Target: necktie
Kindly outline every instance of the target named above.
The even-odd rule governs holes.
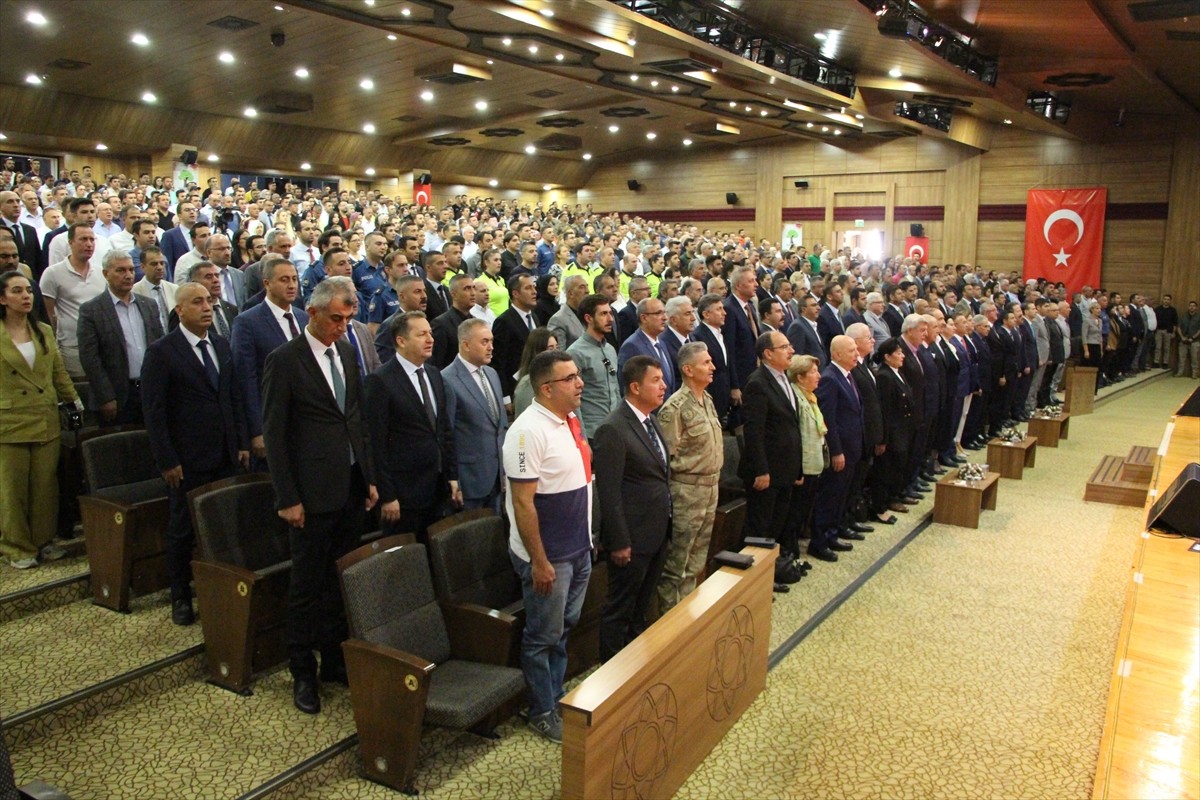
[[[660,342],[655,341],[654,346],[663,370],[664,382],[665,380],[669,393],[673,385],[674,372],[673,365],[665,350]]]
[[[228,268],[221,270],[221,276],[223,292],[224,295],[232,298],[234,297],[234,293],[231,276]]]
[[[439,295],[442,299],[445,306],[448,310],[451,306],[451,302],[446,289],[444,285],[438,284],[438,291]]]
[[[293,339],[300,334],[296,325],[294,315],[290,312],[284,312],[283,317],[287,320],[290,331],[290,338]]]
[[[425,375],[425,371],[422,366],[415,371],[420,389],[422,402],[429,422],[432,429],[436,432],[436,418],[431,397],[426,384]]]
[[[851,390],[851,394],[861,403],[861,399],[855,382],[851,374],[847,373],[845,378]]]
[[[316,256],[313,248],[309,247],[308,250],[309,260],[310,264],[315,263],[316,259]]]
[[[745,302],[745,310],[749,320],[754,338],[757,340],[759,333],[757,322],[752,306],[749,302]]]
[[[486,375],[480,367],[475,372],[476,377],[480,384],[488,411],[493,423],[499,422],[499,414],[494,395],[492,391]]]
[[[359,370],[360,378],[365,379],[366,371],[359,342],[354,332],[352,325],[348,324],[347,329],[347,336],[355,351],[357,365]]]
[[[210,342],[206,339],[202,339],[196,344],[200,347],[204,370],[207,378],[214,391],[219,389],[219,376],[216,365],[208,349]]]
[[[23,248],[23,240],[20,223],[10,223],[9,226],[19,250]]]
[[[570,431],[580,452],[585,476],[585,483],[590,483],[592,479],[591,454],[590,446],[582,433],[581,425],[579,420],[576,416],[570,415],[567,420]]]
[[[780,382],[782,389],[790,404],[793,411],[797,411],[797,407],[795,395],[792,390],[790,385],[786,378],[777,378]]]
[[[667,466],[666,457],[653,426],[651,418],[647,417],[643,423],[652,444],[653,449],[661,464],[665,467]]]
[[[164,295],[162,291],[161,285],[154,285],[153,290],[160,315],[160,319],[164,332],[168,326],[169,316]]]
[[[225,318],[224,312],[219,300],[213,305],[213,321],[218,333],[224,337],[228,337],[228,324]]]
[[[527,326],[530,331],[534,330],[536,326],[533,319],[532,314],[527,312],[524,316],[526,320]]]
[[[346,400],[346,389],[344,381],[338,369],[337,364],[335,351],[333,348],[329,348],[324,352],[330,363],[330,365],[333,387],[335,397],[339,410],[344,413]]]

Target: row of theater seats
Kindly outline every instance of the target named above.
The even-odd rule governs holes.
[[[365,775],[395,789],[410,790],[422,724],[469,730],[485,735],[517,709],[524,686],[518,666],[524,614],[520,583],[509,562],[506,521],[485,509],[450,516],[430,528],[428,549],[408,536],[381,537],[378,532],[365,535],[361,546],[338,562],[351,637],[344,647]],[[197,543],[193,570],[210,683],[241,694],[250,694],[254,675],[284,662],[286,605],[290,568],[287,525],[277,515],[269,475],[245,474],[201,487],[188,494]],[[96,603],[115,610],[126,610],[131,596],[165,587],[162,558],[167,488],[150,463],[147,433],[140,428],[80,436],[78,447],[88,491],[79,499]],[[593,570],[580,622],[569,638],[569,675],[579,674],[598,660],[598,626],[608,583],[603,561]],[[735,488],[721,497],[709,556],[725,549],[740,550],[746,505]]]

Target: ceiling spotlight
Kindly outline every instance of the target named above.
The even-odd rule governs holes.
[[[151,42],[145,34],[139,32],[133,34],[131,37],[131,42],[139,46],[148,46]]]
[[[311,169],[311,164],[308,162],[304,162],[300,165],[300,169],[306,171]]]
[[[763,117],[767,117],[769,112],[766,110],[761,110],[760,112],[760,116]]]
[[[394,34],[388,34],[386,38],[390,41],[397,41],[398,37]]]
[[[375,87],[373,80],[369,78],[365,78],[360,81],[359,86],[364,90],[370,91],[374,89]]]
[[[246,107],[243,112],[246,117],[252,118],[256,117],[258,112],[255,108],[251,106],[252,107]]]
[[[377,0],[364,0],[364,3],[368,6],[374,6],[376,1]]]
[[[555,56],[555,60],[560,62],[564,60],[565,57],[563,53],[557,53]]]
[[[531,144],[525,146],[524,151],[527,154],[532,155],[536,153],[536,147]]]
[[[582,159],[586,161],[590,161],[592,158],[592,154],[590,153],[586,153],[586,152],[582,155]]]
[[[35,74],[31,73],[25,77],[26,83],[36,86],[41,85],[43,81],[41,77]]]
[[[478,100],[474,105],[475,109],[479,111],[485,111],[488,107],[488,103],[484,100]]]
[[[142,94],[141,99],[145,102],[150,103],[154,103],[157,101],[157,97],[151,91],[147,91]]]
[[[435,96],[433,92],[429,90],[425,90],[420,93],[420,99],[427,102],[434,100]]]
[[[650,84],[652,88],[656,88],[659,84],[660,83],[656,80],[652,80]]]
[[[835,128],[833,132],[835,136],[840,136],[842,132],[841,131],[841,130]]]
[[[1012,124],[1012,120],[1008,118],[1003,119],[1003,124],[1010,125]]]
[[[554,18],[554,11],[549,8],[542,8],[539,13],[543,16],[547,18]]]
[[[854,114],[855,118],[860,121],[865,119],[864,115],[860,114]]]
[[[490,59],[489,58],[486,62],[487,65],[494,65],[494,61]]]
[[[537,45],[530,45],[528,48],[528,52],[531,54],[535,54],[539,51],[537,50],[539,49]]]
[[[888,74],[890,77],[898,79],[903,75],[902,71],[899,67],[895,67],[888,71]]]
[[[494,187],[498,186],[498,181],[495,179],[490,179],[488,183],[489,187]]]
[[[608,127],[608,131],[611,133],[617,133],[619,130],[619,126],[614,124],[609,126]]]
[[[748,105],[744,107],[744,111],[749,114],[752,110],[752,107]]]
[[[35,10],[27,13],[25,17],[26,21],[31,24],[37,26],[43,26],[47,24],[48,20],[43,14]]]
[[[108,148],[108,146],[102,143],[98,143],[95,148],[96,150],[101,151],[106,151]]]
[[[718,68],[714,67],[710,69],[710,71],[712,74],[716,74],[718,72]]]
[[[209,154],[206,158],[207,162],[212,162],[214,163],[219,161],[218,155],[214,154]]]
[[[376,126],[370,122],[364,124],[362,129],[364,133],[369,134],[374,134],[376,131]]]
[[[512,45],[512,39],[509,37],[504,37],[501,41],[502,45],[507,47]]]
[[[401,10],[401,15],[407,17],[411,15],[411,11],[412,10],[407,7],[406,7]]]
[[[812,127],[813,129],[814,125],[812,122],[808,122],[807,124],[806,122],[806,127],[811,129]]]
[[[294,73],[297,78],[306,79],[311,75],[308,69],[302,66],[297,68]]]
[[[645,135],[648,140],[652,140],[656,139],[656,133],[652,132],[647,132]]]
[[[769,79],[769,83],[770,85],[774,85],[776,80],[777,79],[773,76],[772,75]]]
[[[218,56],[218,60],[223,63],[227,64],[231,64],[235,62],[235,58],[233,54],[227,51],[222,51]]]
[[[543,191],[550,191],[553,189],[552,185],[548,184],[546,184],[542,186]]]
[[[680,88],[676,85],[672,85],[671,90],[673,92],[678,92]]]
[[[372,176],[376,174],[376,170],[372,167],[367,167],[369,168],[366,168],[365,172],[368,176]]]
[[[0,134],[0,141],[6,140],[8,138],[5,134],[1,133]]]
[[[625,40],[630,47],[636,47],[637,43],[636,37],[632,34]]]
[[[728,104],[730,108],[736,107],[736,101],[730,101]]]
[[[284,11],[284,7],[280,5],[274,5],[273,7],[275,11],[280,12]]]
[[[822,126],[821,131],[824,132],[828,132],[829,130],[828,126]]]
[[[639,78],[640,77],[636,74],[631,74],[630,77],[630,81],[633,82],[637,82]]]
[[[693,142],[690,138],[686,138],[682,140],[682,144],[685,146],[690,146]]]
[[[814,38],[820,41],[824,41],[827,39],[827,35],[822,32],[818,32],[814,34]]]

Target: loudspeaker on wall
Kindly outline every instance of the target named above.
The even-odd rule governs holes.
[[[795,188],[802,189],[807,189],[809,186],[809,182],[806,180],[797,180],[794,184]]]
[[[733,192],[727,192],[725,196],[727,204],[732,205],[736,204],[738,200],[737,194]]]
[[[924,237],[924,229],[922,224],[916,223],[910,224],[910,235],[914,237]]]
[[[637,180],[633,179],[629,179],[627,182],[627,186],[629,190],[633,191],[637,191],[641,188],[641,184]]]
[[[183,151],[180,157],[180,160],[183,164],[191,166],[196,164],[198,159],[198,151],[193,149],[189,149]]]

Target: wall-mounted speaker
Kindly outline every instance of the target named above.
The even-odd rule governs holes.
[[[633,191],[637,191],[641,188],[641,184],[637,180],[633,179],[629,179],[627,182],[627,186],[629,190]]]
[[[794,184],[795,188],[802,189],[807,189],[809,186],[809,182],[806,180],[797,180]]]
[[[914,237],[924,237],[924,229],[922,224],[916,223],[910,224],[910,235]]]
[[[725,196],[727,204],[731,205],[735,205],[738,201],[738,197],[736,193],[732,192],[727,192]]]
[[[1200,538],[1200,515],[1196,511],[1200,506],[1200,464],[1190,463],[1153,505],[1148,513],[1146,527],[1160,529],[1194,538]]]
[[[183,151],[180,157],[180,160],[183,164],[191,166],[196,164],[198,159],[198,151],[193,149],[189,149]]]
[[[424,186],[431,185],[432,181],[431,174],[429,173],[422,173],[418,178],[417,183]]]

